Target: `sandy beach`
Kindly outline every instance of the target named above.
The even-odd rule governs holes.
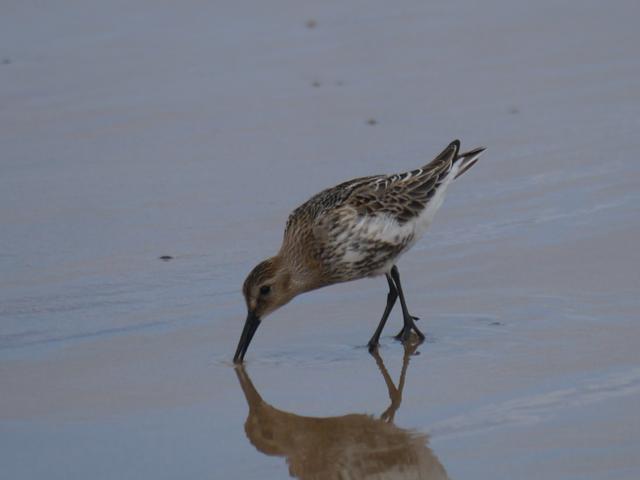
[[[3,479],[325,479],[635,479],[640,477],[640,248],[640,55],[639,3],[470,1],[201,2],[64,0],[54,3],[8,1],[0,18],[0,448]],[[424,164],[456,137],[464,147],[488,146],[480,162],[453,185],[428,234],[399,263],[407,300],[428,340],[410,353],[391,337],[402,326],[399,309],[391,315],[377,358],[365,349],[384,307],[387,289],[384,277],[335,286],[301,296],[264,321],[247,354],[244,370],[230,364],[247,311],[239,287],[254,264],[278,250],[288,212],[319,190],[357,176],[404,171]]]

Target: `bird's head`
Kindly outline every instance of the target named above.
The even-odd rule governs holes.
[[[243,285],[243,290],[248,312],[245,324],[234,358],[234,363],[241,363],[255,332],[263,319],[268,315],[291,300],[297,293],[292,284],[291,274],[279,257],[277,256],[263,261],[254,268],[247,277]]]

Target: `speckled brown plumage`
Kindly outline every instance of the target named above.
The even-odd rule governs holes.
[[[411,329],[422,337],[407,310],[395,263],[424,233],[442,202],[448,185],[473,165],[485,149],[480,147],[460,155],[460,142],[456,139],[432,161],[423,167],[404,173],[357,178],[319,192],[293,211],[287,221],[282,245],[277,255],[262,262],[249,274],[242,288],[250,314],[234,360],[242,359],[259,320],[301,293],[328,285],[371,276],[386,275],[390,290],[386,309],[379,327],[369,344],[375,346],[381,329],[396,298],[400,296],[405,324],[401,336],[406,337]]]
[[[288,257],[293,265],[300,265],[301,269],[311,268],[315,275],[308,281],[317,282],[318,286],[357,279],[381,273],[380,269],[414,243],[415,233],[393,235],[384,240],[370,236],[356,228],[359,222],[366,218],[387,217],[402,226],[419,217],[452,170],[454,163],[477,157],[484,149],[477,149],[458,156],[459,142],[452,142],[441,154],[424,167],[400,174],[371,176],[354,179],[322,191],[294,210],[287,221],[281,253]],[[361,257],[352,262],[343,260],[349,248],[354,251],[353,258]]]

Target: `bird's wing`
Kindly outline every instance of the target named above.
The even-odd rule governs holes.
[[[400,174],[371,176],[354,179],[323,191],[314,196],[294,211],[289,218],[285,232],[285,243],[292,246],[304,244],[310,250],[306,253],[325,266],[336,279],[353,278],[353,269],[377,271],[414,241],[423,226],[413,222],[418,219],[433,199],[435,212],[442,201],[442,195],[437,195],[460,171],[471,166],[482,151],[477,149],[466,154],[459,154],[460,141],[454,141],[430,163],[421,168]],[[310,240],[302,242],[303,237]]]
[[[370,176],[353,179],[322,191],[312,197],[293,211],[289,217],[285,231],[290,230],[293,225],[302,222],[313,225],[321,229],[343,219],[345,215],[372,216],[386,214],[403,224],[420,214],[451,171],[454,163],[472,153],[475,160],[481,150],[458,155],[460,144],[457,139],[446,147],[433,161],[421,168],[399,174]]]
[[[349,198],[354,192],[363,186],[382,178],[387,178],[384,174],[353,179],[322,191],[313,196],[308,200],[298,207],[289,215],[285,229],[285,237],[290,230],[294,229],[302,224],[313,226],[324,221],[329,216],[336,214],[340,215],[340,209],[346,206]]]
[[[454,141],[431,162],[422,168],[399,174],[377,177],[356,187],[342,205],[352,207],[362,216],[387,215],[394,219],[401,225],[419,216],[435,193],[451,172],[453,164],[458,159],[459,141]]]
[[[387,220],[391,219],[402,225],[420,215],[441,184],[450,172],[459,147],[459,142],[454,142],[425,167],[400,174],[365,177],[349,181],[319,193],[293,212],[289,220],[287,229],[294,224],[311,223],[311,230],[316,244],[323,251],[332,251],[340,245],[376,241],[382,241],[387,235],[370,235],[371,231],[384,230]],[[398,238],[393,247],[400,248],[409,238]],[[384,224],[370,224],[378,220],[385,221]],[[301,222],[302,216],[307,218]]]

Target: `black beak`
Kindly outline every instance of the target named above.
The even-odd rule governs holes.
[[[247,317],[233,361],[237,364],[242,363],[246,352],[253,337],[261,321],[253,312],[249,311]]]

